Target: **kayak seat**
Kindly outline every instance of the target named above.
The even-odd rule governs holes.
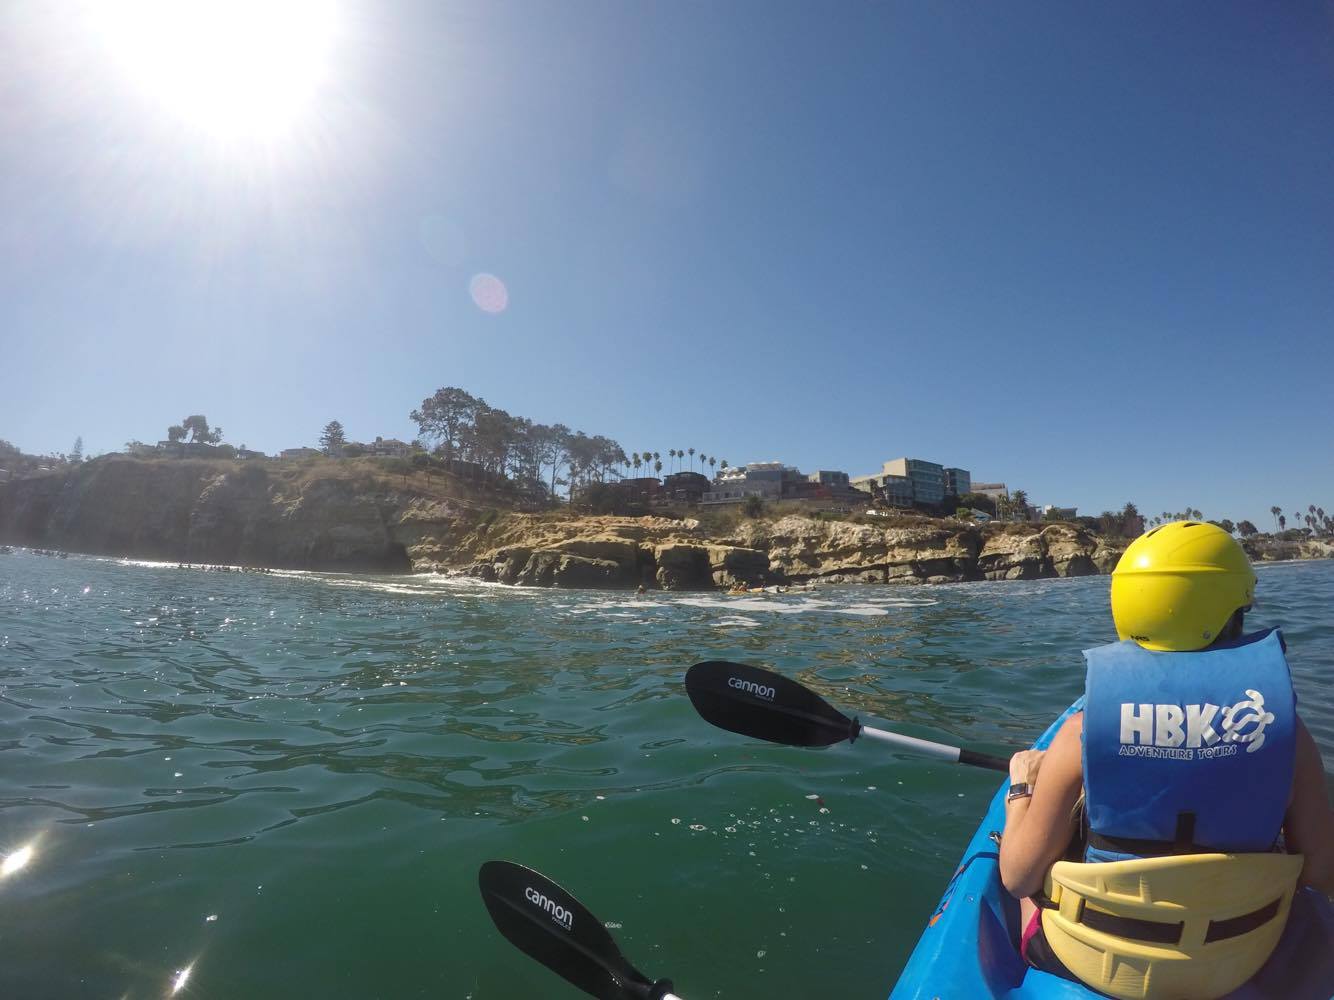
[[[1303,861],[1301,855],[1205,853],[1098,863],[1056,862],[1048,877],[1042,927],[1052,951],[1084,984],[1119,1000],[1215,1000],[1242,985],[1262,967],[1283,933]]]

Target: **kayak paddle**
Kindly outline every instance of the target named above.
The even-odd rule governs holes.
[[[762,668],[725,661],[704,661],[689,667],[685,679],[687,692],[694,707],[708,723],[735,733],[789,746],[824,747],[845,741],[852,742],[860,736],[881,741],[901,750],[942,760],[1008,772],[1008,759],[864,726],[855,718],[848,718],[801,684],[782,675]]]
[[[600,1000],[681,1000],[673,994],[670,980],[650,981],[628,963],[602,922],[559,885],[532,869],[510,862],[495,860],[484,863],[479,872],[479,889],[495,926],[512,944],[578,988]]]

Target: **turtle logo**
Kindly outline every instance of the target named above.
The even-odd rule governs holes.
[[[1264,742],[1264,728],[1275,720],[1274,714],[1265,710],[1263,696],[1256,690],[1246,689],[1247,698],[1223,710],[1222,723],[1224,742],[1248,743],[1247,753],[1253,753],[1259,750]]]

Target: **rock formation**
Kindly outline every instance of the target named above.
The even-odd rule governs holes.
[[[67,472],[0,484],[0,543],[171,561],[325,570],[455,573],[507,584],[586,588],[707,589],[738,584],[807,582],[932,583],[1079,576],[1111,572],[1125,542],[1102,539],[1074,524],[977,524],[914,515],[838,520],[791,515],[774,520],[747,520],[710,534],[694,519],[503,513],[431,492],[372,466],[337,461],[306,464],[188,460],[143,460],[114,456],[71,467]],[[1245,543],[1253,559],[1334,556],[1334,545],[1321,541],[1285,542],[1250,539]]]

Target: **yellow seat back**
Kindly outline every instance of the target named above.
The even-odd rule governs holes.
[[[1084,984],[1120,1000],[1215,1000],[1253,977],[1276,946],[1284,928],[1303,861],[1302,855],[1271,854],[1195,854],[1103,863],[1057,862],[1048,875],[1047,893],[1055,908],[1043,910],[1043,930],[1053,952]]]

